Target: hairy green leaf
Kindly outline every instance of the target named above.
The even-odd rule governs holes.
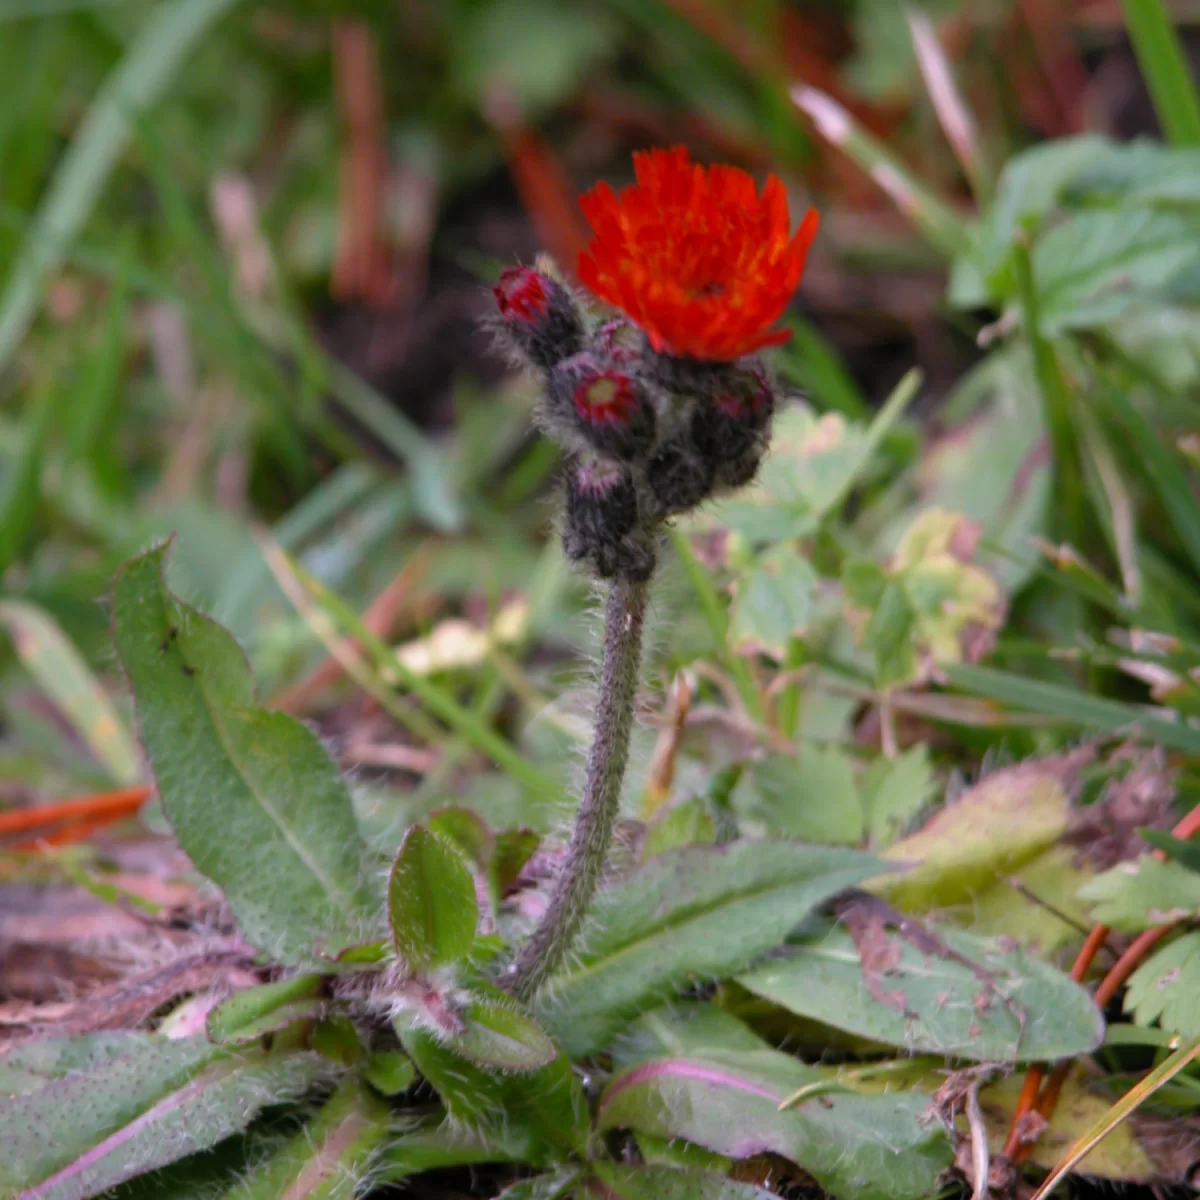
[[[388,887],[388,913],[396,951],[410,972],[417,973],[463,959],[469,952],[477,931],[478,909],[473,874],[463,854],[449,841],[417,825],[408,831],[393,864]]]
[[[315,1054],[247,1050],[234,1054],[201,1038],[172,1041],[154,1037],[121,1058],[51,1080],[35,1092],[0,1101],[0,1193],[31,1200],[84,1200],[139,1174],[208,1147],[246,1127],[263,1107],[296,1099],[323,1073],[325,1066]]]
[[[742,841],[719,847],[693,846],[656,855],[616,889],[600,897],[594,909],[592,932],[572,964],[552,978],[535,1003],[536,1014],[573,1057],[599,1051],[620,1028],[649,1005],[698,980],[726,977],[742,969],[780,942],[812,909],[833,895],[884,870],[879,860],[853,851],[783,842]]]
[[[246,938],[284,963],[301,967],[320,965],[343,948],[364,940],[373,931],[379,907],[365,881],[363,844],[354,819],[349,793],[329,755],[309,729],[288,715],[256,708],[251,674],[240,650],[226,630],[170,593],[163,576],[167,548],[164,544],[130,561],[115,580],[112,625],[118,652],[133,687],[141,732],[167,818],[194,865],[222,889]]]
[[[390,1133],[391,1115],[387,1107],[355,1078],[348,1078],[304,1129],[284,1145],[282,1149],[253,1168],[226,1195],[225,1200],[352,1200],[362,1194],[364,1181],[370,1178],[369,1168],[379,1148]]]
[[[207,1016],[207,1029],[210,1040],[219,1044],[250,1041],[280,1028],[301,1016],[315,1015],[321,1007],[322,978],[317,975],[308,974],[240,990],[215,1008]]]

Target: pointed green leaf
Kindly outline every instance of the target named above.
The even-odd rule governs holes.
[[[123,719],[119,716],[105,691],[75,647],[47,614],[34,606],[15,601],[0,602],[0,624],[6,626],[21,662],[103,765],[115,783],[125,786],[139,783],[142,773],[140,755]]]
[[[792,843],[743,840],[720,847],[692,846],[654,856],[618,887],[600,897],[594,909],[593,933],[571,965],[552,978],[535,1001],[535,1014],[573,1057],[594,1053],[646,1006],[700,980],[722,978],[739,971],[782,941],[812,909],[839,892],[887,869],[879,860],[853,851]]]
[[[466,1058],[480,1066],[517,1071],[532,1071],[546,1066],[558,1056],[554,1044],[536,1023],[513,1007],[502,1003],[474,1000],[467,1005],[460,1015],[466,1029],[449,1040],[450,1044]]]
[[[239,647],[221,626],[178,599],[166,586],[163,575],[167,548],[164,544],[128,562],[116,579],[113,598],[113,627],[118,653],[133,687],[140,730],[168,821],[195,866],[222,889],[246,938],[283,963],[303,967],[320,965],[343,948],[365,940],[379,910],[365,879],[362,844],[345,783],[321,743],[307,727],[288,715],[256,708],[251,674]]]
[[[463,959],[471,949],[478,925],[478,908],[473,875],[463,855],[447,840],[417,825],[408,830],[393,865],[388,887],[388,909],[392,935],[398,954],[410,972],[416,973]]]

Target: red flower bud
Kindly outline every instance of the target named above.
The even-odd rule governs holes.
[[[654,410],[640,383],[633,375],[620,370],[600,356],[585,352],[559,364],[551,374],[548,390],[548,413],[551,423],[573,433],[596,452],[621,461],[633,461],[647,452],[653,444],[655,432]]]
[[[567,289],[549,276],[527,267],[514,267],[504,271],[493,290],[504,330],[519,355],[534,366],[546,369],[581,350],[583,338],[582,319]]]

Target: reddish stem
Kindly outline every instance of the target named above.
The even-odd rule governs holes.
[[[1034,1110],[1049,1123],[1073,1062],[1067,1061],[1056,1066],[1042,1089],[1041,1085],[1045,1072],[1045,1064],[1034,1064],[1028,1071],[1003,1150],[1017,1164],[1024,1162],[1032,1152],[1037,1139],[1021,1140],[1020,1129],[1023,1119]],[[1125,950],[1097,986],[1094,997],[1098,1006],[1103,1009],[1157,944],[1178,926],[1177,922],[1144,931]],[[1071,973],[1073,979],[1081,982],[1096,954],[1107,938],[1109,931],[1108,926],[1098,925],[1092,929],[1080,950]],[[1172,836],[1182,841],[1200,833],[1200,805],[1196,805],[1172,830]],[[1160,861],[1166,859],[1160,850],[1152,852]]]

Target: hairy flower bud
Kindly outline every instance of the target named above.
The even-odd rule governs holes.
[[[558,364],[550,376],[547,395],[547,414],[552,431],[568,442],[578,440],[600,454],[621,461],[634,461],[646,453],[653,444],[656,424],[652,404],[637,378],[595,353],[584,352]]]
[[[527,267],[514,267],[504,271],[493,290],[504,331],[518,354],[533,366],[548,370],[561,361],[579,352],[583,343],[584,329],[582,317],[567,289],[548,275]]]
[[[711,466],[715,486],[731,489],[743,487],[753,479],[766,449],[774,406],[774,400],[767,378],[760,371],[744,368],[731,368],[722,375],[715,391],[699,403],[693,416],[692,437],[699,452]]]
[[[666,443],[656,451],[646,468],[646,478],[660,512],[664,515],[681,513],[692,509],[706,498],[712,490],[714,476],[712,464],[687,441],[679,437]]]
[[[627,468],[605,460],[589,460],[571,467],[566,480],[566,510],[563,538],[564,551],[570,560],[588,562],[597,576],[604,578],[621,577],[634,581],[648,579],[653,570],[655,559],[652,540],[644,530],[638,529],[638,499],[633,477]]]

